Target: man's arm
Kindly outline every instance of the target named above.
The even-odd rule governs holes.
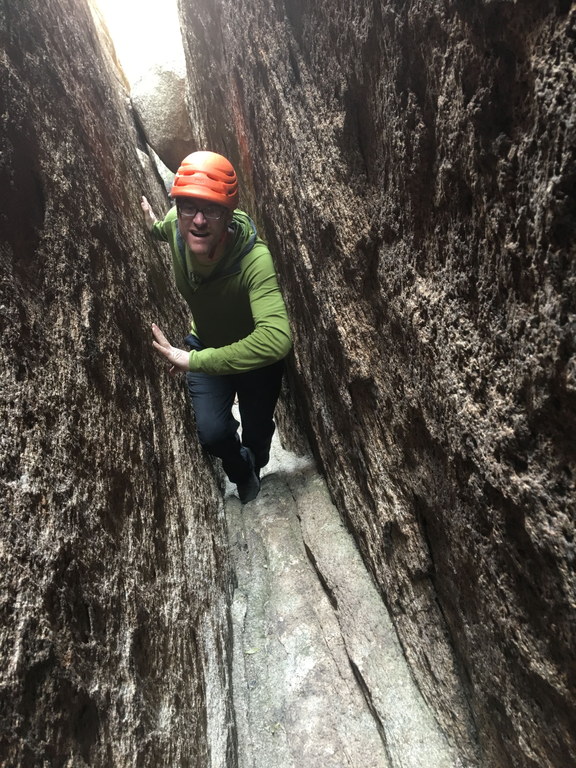
[[[154,239],[170,243],[170,235],[175,217],[175,209],[171,209],[163,219],[158,219],[155,214],[149,202],[146,197],[141,196],[141,206],[143,213],[145,224],[148,230]]]
[[[261,245],[256,247],[244,271],[243,276],[248,294],[254,323],[254,330],[242,339],[225,346],[200,350],[192,350],[189,354],[189,370],[219,375],[223,374],[240,373],[270,365],[286,356],[290,350],[292,343],[288,316],[285,304],[279,288],[276,274],[271,256],[267,248]]]

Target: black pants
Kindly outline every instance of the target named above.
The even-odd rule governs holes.
[[[269,366],[239,374],[217,375],[189,372],[187,376],[188,387],[194,409],[200,443],[213,455],[222,459],[223,469],[232,483],[242,482],[252,470],[246,448],[250,448],[254,455],[256,467],[260,468],[268,464],[271,441],[275,430],[273,415],[280,391],[284,365],[284,361],[279,361]],[[237,394],[242,428],[242,440],[238,434],[239,422],[233,417],[232,408]],[[196,350],[202,348],[197,339],[189,336],[185,341]]]

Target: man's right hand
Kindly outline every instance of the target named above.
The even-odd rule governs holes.
[[[189,361],[190,353],[184,350],[172,346],[157,325],[153,322],[152,329],[154,339],[152,343],[157,353],[171,365],[170,374],[174,375],[179,372],[187,372],[189,369]]]
[[[149,231],[152,230],[153,226],[157,220],[157,218],[154,213],[146,197],[142,195],[141,200],[141,207],[143,211],[145,223]]]

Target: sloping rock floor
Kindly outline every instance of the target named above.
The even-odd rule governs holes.
[[[236,581],[232,610],[234,641],[233,679],[240,768],[457,768],[463,765],[447,743],[414,682],[386,608],[311,459],[300,458],[283,450],[275,439],[271,460],[263,474],[261,492],[256,500],[242,507],[229,483],[226,489],[225,508]]]

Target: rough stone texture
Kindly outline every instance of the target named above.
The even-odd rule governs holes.
[[[160,208],[165,194],[152,176],[144,179],[137,153],[138,137],[116,76],[108,73],[87,6],[82,0],[23,0],[0,3],[0,190],[0,327],[1,339],[0,392],[2,423],[0,450],[0,764],[14,768],[110,766],[230,766],[234,760],[228,689],[226,593],[228,574],[221,500],[215,474],[199,451],[181,383],[170,378],[151,353],[149,326],[154,319],[172,336],[186,332],[187,317],[173,287],[169,255],[151,242],[142,224],[139,197],[145,190]]]
[[[330,498],[313,462],[283,451],[275,440],[259,497],[244,508],[233,495],[225,500],[235,578],[233,609],[234,664],[233,683],[238,738],[238,762],[239,768],[408,768],[460,768],[464,765],[448,746],[416,686],[387,611],[350,535]]]
[[[574,59],[576,12],[567,0],[526,0],[522,3],[443,0],[384,1],[200,0],[180,7],[188,48],[189,95],[198,140],[228,152],[240,167],[276,255],[295,333],[293,386],[314,452],[324,468],[333,497],[355,534],[395,622],[421,688],[451,739],[468,743],[458,724],[468,702],[477,728],[484,766],[542,768],[576,764],[576,638],[574,504],[576,371],[574,241],[575,134]]]

